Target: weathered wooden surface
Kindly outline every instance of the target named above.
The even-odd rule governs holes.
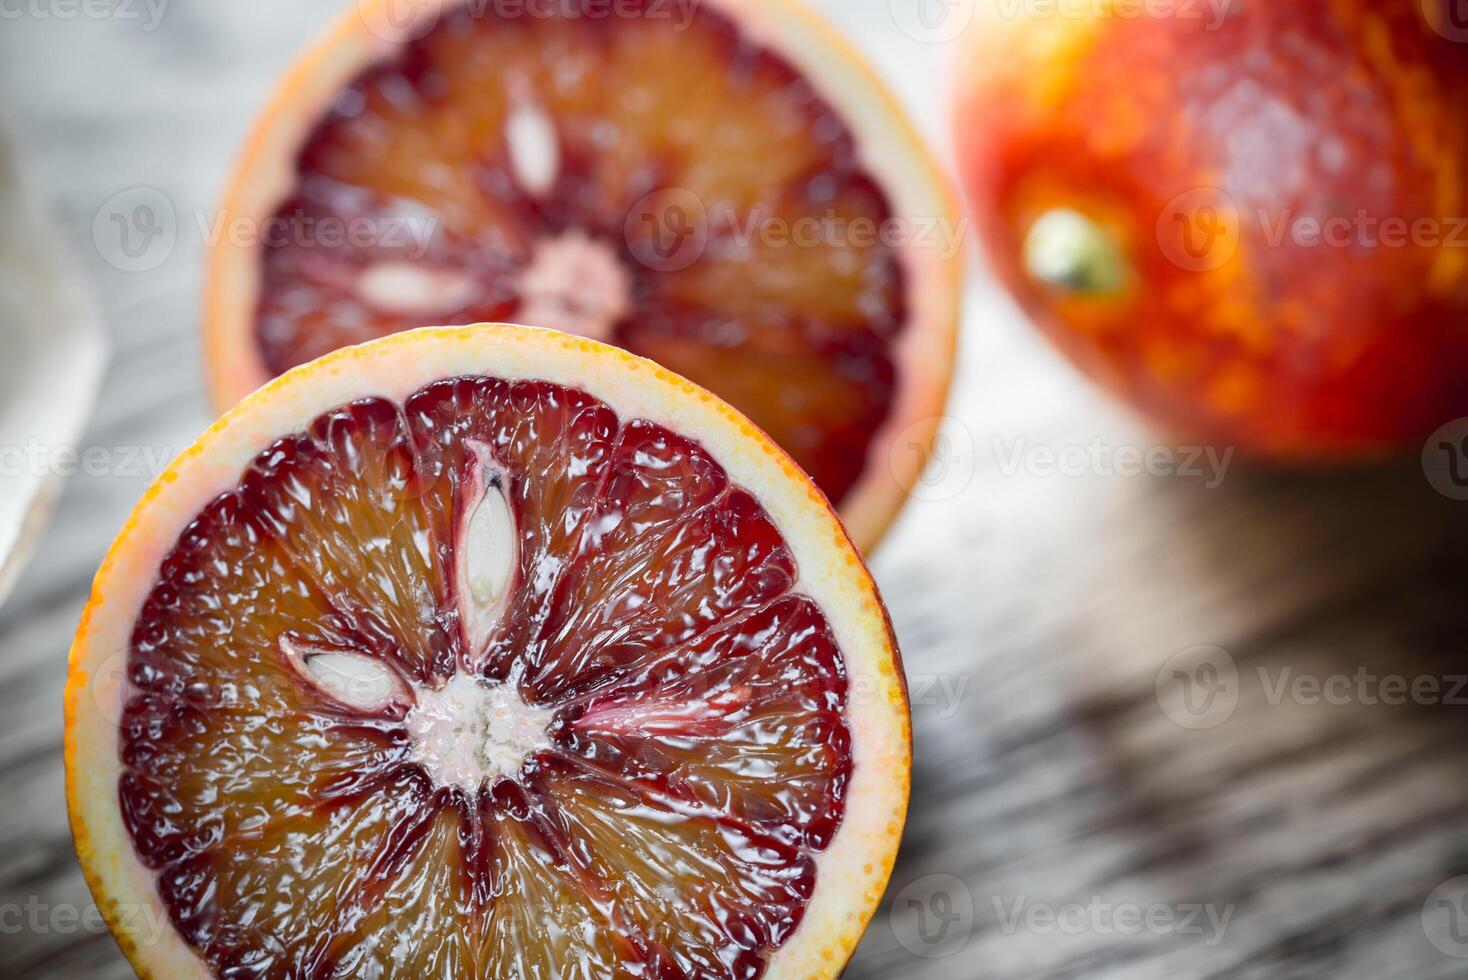
[[[849,978],[1456,978],[1468,973],[1468,939],[1429,894],[1468,869],[1468,781],[1463,642],[1468,576],[1468,507],[1434,494],[1416,465],[1324,476],[1277,475],[1233,464],[1215,487],[1202,477],[1113,475],[1092,448],[1148,447],[1155,437],[1107,405],[1028,333],[1009,306],[977,277],[945,468],[912,506],[876,561],[914,680],[917,761],[908,836],[890,893],[848,973]],[[0,101],[108,314],[116,353],[85,445],[108,447],[113,472],[71,480],[41,554],[0,614],[0,976],[128,976],[110,937],[97,933],[64,819],[60,702],[67,646],[93,570],[150,475],[147,454],[166,458],[206,425],[196,341],[200,231],[248,119],[288,57],[342,5],[335,0],[173,1],[153,31],[143,3],[138,18],[63,18],[67,4],[38,0],[43,11],[0,21]],[[943,117],[938,74],[946,48],[920,45],[896,31],[887,0],[829,0],[930,127]],[[116,193],[157,189],[178,212],[178,244],[157,269],[129,273],[114,267],[93,241],[93,220]],[[1192,647],[1221,647],[1238,672],[1194,730],[1172,686],[1174,671],[1192,672]],[[1401,703],[1383,676],[1445,678],[1438,692]],[[1044,447],[1071,452],[1087,475],[1047,474]],[[1329,696],[1311,701],[1310,679],[1324,682]]]

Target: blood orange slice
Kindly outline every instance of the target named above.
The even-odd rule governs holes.
[[[658,361],[736,405],[786,449],[837,505],[859,546],[875,544],[916,479],[943,407],[952,365],[960,276],[954,207],[945,180],[890,97],[845,45],[788,0],[477,3],[472,0],[367,0],[292,72],[249,143],[223,209],[230,228],[259,229],[258,235],[225,236],[211,252],[204,327],[211,389],[223,409],[271,376],[337,347],[428,324],[512,319],[604,340]]]
[[[609,346],[531,327],[483,326],[412,331],[332,354],[275,380],[217,423],[151,488],[103,563],[73,649],[67,700],[67,789],[77,849],[97,901],[143,976],[831,977],[843,966],[886,884],[904,817],[911,755],[900,662],[876,588],[825,499],[783,452],[729,406],[653,364]]]

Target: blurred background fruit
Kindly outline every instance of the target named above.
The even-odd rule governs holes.
[[[2,129],[0,133],[0,259],[0,461],[0,603],[9,594],[44,533],[63,480],[83,467],[80,439],[101,381],[106,355],[103,324],[87,284],[79,275],[50,219],[39,206]]]
[[[1027,16],[995,3],[974,23],[962,59],[956,121],[960,169],[994,268],[1032,319],[1086,372],[1177,434],[1279,458],[1344,459],[1417,448],[1434,428],[1468,411],[1468,60],[1448,0],[1360,0],[1311,4],[1236,0],[1167,6],[1168,16],[1133,3],[1072,5],[1088,14]]]
[[[374,0],[355,9],[290,73],[250,138],[223,206],[231,221],[273,230],[248,241],[223,240],[211,257],[205,323],[210,385],[221,410],[275,374],[330,350],[415,326],[511,319],[609,341],[666,365],[738,406],[798,460],[838,507],[860,547],[872,546],[908,495],[927,453],[890,454],[899,436],[923,449],[933,438],[952,372],[961,273],[957,227],[948,183],[883,85],[832,30],[788,0],[671,4],[628,0],[615,9],[586,0],[528,8],[438,0],[412,5]]]

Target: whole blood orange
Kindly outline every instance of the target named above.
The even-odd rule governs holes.
[[[97,902],[142,976],[834,977],[845,963],[886,884],[904,819],[910,767],[909,720],[899,658],[878,592],[826,500],[783,452],[729,406],[653,364],[606,345],[540,329],[486,325],[413,331],[328,355],[275,380],[216,423],[152,487],[105,559],[75,642],[67,698],[67,790],[76,846]]]
[[[1145,11],[1097,4],[1086,17],[1042,13],[977,21],[963,64],[957,124],[963,178],[997,272],[1034,320],[1080,366],[1138,407],[1185,435],[1283,459],[1349,459],[1413,447],[1444,422],[1468,412],[1468,57],[1446,3],[1387,0],[1296,3],[1243,0],[1226,4],[1168,4]]]
[[[291,72],[255,130],[226,197],[222,218],[241,234],[221,236],[210,255],[205,315],[206,357],[212,391],[221,410],[278,372],[333,349],[428,323],[514,320],[607,341],[658,361],[730,401],[789,452],[838,507],[859,546],[873,545],[902,503],[927,454],[951,375],[960,282],[957,230],[947,183],[895,103],[846,45],[790,0],[475,2],[471,0],[365,0]]]

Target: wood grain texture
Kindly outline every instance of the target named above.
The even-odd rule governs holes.
[[[1468,688],[1446,698],[1468,666],[1462,642],[1468,569],[1468,508],[1433,493],[1416,464],[1318,475],[1265,472],[1234,462],[1215,487],[1202,477],[1170,476],[1047,475],[1045,449],[1073,454],[1151,446],[1157,438],[1102,400],[1036,340],[982,276],[977,276],[944,458],[875,561],[907,658],[913,689],[917,757],[912,814],[894,885],[847,974],[853,980],[1004,978],[1427,980],[1468,975],[1468,965],[1433,946],[1423,904],[1443,882],[1468,872],[1468,766],[1464,765]],[[115,355],[85,445],[108,447],[114,472],[70,480],[40,555],[0,614],[0,976],[61,978],[130,976],[108,935],[98,931],[64,823],[60,701],[67,648],[94,569],[155,467],[207,425],[195,337],[202,233],[232,155],[271,81],[295,51],[343,5],[333,0],[257,0],[249,5],[174,0],[153,32],[137,21],[23,17],[0,28],[0,97],[39,186],[52,197],[66,234],[107,310]],[[943,48],[919,45],[895,31],[887,0],[830,0],[829,7],[876,56],[925,125],[938,125]],[[141,187],[159,190],[176,209],[180,230],[175,250],[156,270],[129,274],[109,265],[91,237],[94,217],[116,193]],[[1190,670],[1188,650],[1211,645],[1226,651],[1237,672],[1233,713],[1213,727],[1191,730],[1168,717],[1173,670]],[[1440,696],[1392,706],[1358,692],[1316,705],[1276,690],[1298,678],[1359,677],[1445,678]],[[1153,927],[1130,928],[1126,909],[1151,910]]]

